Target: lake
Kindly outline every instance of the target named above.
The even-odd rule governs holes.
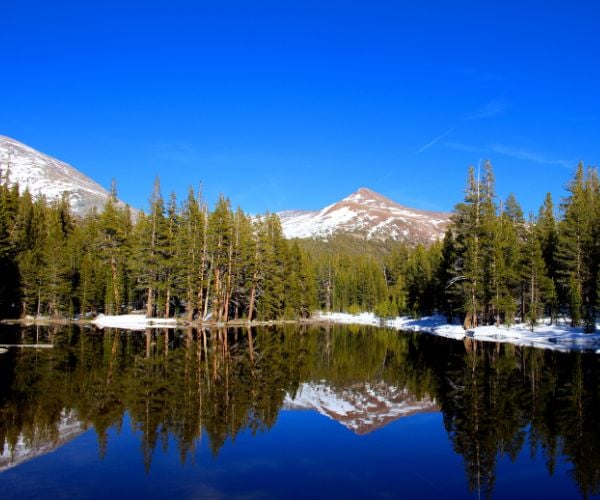
[[[460,341],[362,326],[288,326],[251,329],[122,331],[72,327],[45,328],[0,326],[0,344],[52,344],[53,348],[10,348],[0,356],[0,486],[2,498],[155,498],[569,498],[592,497],[600,493],[600,356],[587,353],[563,353],[467,340]]]

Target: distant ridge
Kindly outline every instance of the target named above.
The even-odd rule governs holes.
[[[401,205],[386,197],[367,188],[362,187],[352,194],[337,202],[318,211],[308,211],[294,210],[279,212],[284,234],[289,238],[327,237],[336,233],[349,233],[363,236],[370,239],[405,241],[412,243],[429,243],[442,237],[450,221],[450,214],[409,208]]]
[[[44,195],[48,201],[59,200],[66,191],[73,214],[83,216],[93,208],[101,210],[109,196],[109,192],[97,183],[70,165],[38,151],[14,139],[0,135],[0,172],[3,179],[8,169],[10,186],[18,183],[21,193],[27,188],[34,197]]]

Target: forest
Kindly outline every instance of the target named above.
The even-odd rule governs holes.
[[[88,318],[100,313],[121,314],[137,310],[156,317],[178,317],[188,321],[232,322],[308,318],[315,310],[356,312],[372,311],[382,318],[400,315],[423,316],[438,312],[468,328],[489,324],[536,323],[543,318],[568,318],[573,326],[584,326],[587,331],[595,330],[600,299],[600,185],[597,169],[579,164],[558,207],[548,193],[538,213],[525,215],[513,194],[502,200],[496,195],[493,168],[487,161],[481,171],[469,168],[463,200],[455,206],[451,224],[443,240],[427,246],[391,241],[371,241],[360,235],[338,234],[326,240],[286,240],[276,214],[253,216],[233,207],[223,195],[211,210],[200,193],[191,188],[182,203],[172,193],[165,202],[157,178],[146,212],[135,212],[118,202],[115,186],[103,210],[78,219],[71,214],[66,197],[53,204],[9,184],[9,172],[0,175],[0,318],[33,316]]]

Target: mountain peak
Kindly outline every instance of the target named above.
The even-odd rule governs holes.
[[[347,196],[344,200],[347,201],[359,203],[380,202],[390,204],[399,205],[397,203],[385,196],[371,189],[365,187],[361,187],[355,192]]]
[[[285,211],[278,214],[286,237],[293,238],[327,237],[335,233],[348,233],[372,239],[405,241],[413,244],[431,242],[442,238],[449,221],[450,214],[407,208],[384,196],[366,187],[361,187],[355,192],[340,201],[314,212]]]

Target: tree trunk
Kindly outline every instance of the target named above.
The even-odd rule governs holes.
[[[165,318],[169,318],[170,316],[170,301],[171,295],[170,286],[169,288],[168,286],[166,295],[165,312]]]
[[[115,310],[116,314],[119,314],[120,310],[119,304],[120,300],[118,282],[118,272],[116,260],[114,256],[111,256],[111,269],[113,285],[113,296],[115,303]]]
[[[148,296],[147,305],[146,316],[148,317],[152,317],[153,315],[153,302],[154,296],[153,298],[154,291],[152,286],[151,285],[148,289]]]
[[[253,277],[253,282],[250,294],[249,306],[248,311],[248,319],[247,317],[248,322],[251,322],[254,311],[254,307],[256,291],[256,276],[257,278],[256,272]]]

